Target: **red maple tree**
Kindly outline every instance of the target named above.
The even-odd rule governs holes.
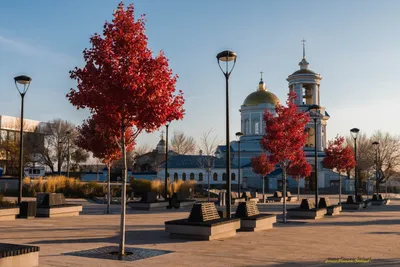
[[[82,125],[77,127],[78,133],[76,144],[84,150],[92,152],[93,156],[101,160],[106,165],[108,170],[107,181],[107,213],[110,214],[110,204],[111,196],[110,189],[111,167],[114,163],[122,158],[122,152],[117,140],[120,139],[120,131],[117,123],[112,127],[103,123],[103,118],[101,118],[99,114],[95,114],[91,117],[84,121]],[[125,143],[127,144],[126,149],[127,152],[132,151],[134,147],[134,142],[130,140],[132,133],[131,128],[128,128],[126,132]]]
[[[85,63],[83,68],[76,68],[70,72],[70,77],[77,81],[77,89],[71,89],[67,96],[70,102],[79,109],[88,108],[92,114],[103,114],[104,124],[113,127],[118,123],[121,150],[123,162],[121,213],[121,229],[120,254],[124,256],[125,241],[126,183],[127,178],[126,157],[126,145],[127,129],[132,127],[132,134],[129,140],[133,143],[142,131],[151,132],[170,121],[182,119],[184,114],[183,104],[184,100],[181,90],[177,95],[175,87],[177,76],[173,74],[162,51],[154,59],[151,51],[147,46],[147,39],[145,32],[144,15],[136,21],[134,17],[134,8],[132,4],[125,9],[124,4],[121,2],[113,14],[113,20],[104,24],[103,36],[96,33],[90,38],[92,47],[83,51]]]
[[[290,168],[288,168],[287,173],[289,175],[297,181],[298,187],[298,200],[300,200],[300,179],[307,177],[311,174],[312,170],[312,169],[311,165],[307,162],[306,163],[305,158],[301,160],[301,161],[294,165],[290,166]]]
[[[258,156],[254,157],[252,157],[251,162],[251,164],[253,172],[260,175],[262,180],[262,195],[263,203],[265,203],[265,176],[272,172],[275,168],[274,164],[270,163],[266,154],[264,153]]]
[[[275,114],[271,113],[267,108],[264,115],[265,127],[265,133],[261,141],[261,146],[269,156],[269,161],[274,164],[279,164],[282,170],[283,198],[283,222],[286,223],[286,184],[287,170],[294,166],[295,166],[302,162],[306,162],[303,164],[308,164],[305,159],[305,155],[303,149],[307,140],[307,133],[304,131],[305,127],[309,121],[309,115],[306,113],[301,111],[294,103],[296,96],[294,92],[288,94],[287,107],[277,103],[275,110]]]
[[[323,159],[322,163],[323,167],[337,171],[339,176],[339,205],[341,205],[341,172],[349,171],[355,167],[356,163],[353,151],[351,147],[345,145],[345,141],[344,137],[337,136],[333,141],[328,141],[328,146],[325,150],[326,157]]]

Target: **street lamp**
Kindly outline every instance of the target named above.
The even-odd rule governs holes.
[[[71,132],[70,131],[66,131],[67,139],[67,176],[69,179],[69,174],[70,158],[70,136]]]
[[[310,116],[314,121],[314,138],[315,136],[314,143],[314,158],[315,162],[314,163],[315,183],[315,204],[317,208],[318,206],[318,166],[317,137],[317,120],[321,117],[320,110],[320,106],[315,104],[310,106],[309,106],[308,110],[310,114]]]
[[[18,202],[19,206],[21,204],[22,196],[22,181],[24,172],[23,159],[23,127],[24,105],[24,97],[28,90],[32,79],[28,76],[22,75],[23,76],[18,76],[14,78],[15,84],[18,91],[21,97],[21,107],[20,128],[20,155],[19,170],[20,168],[19,175],[19,181],[18,183],[19,187]],[[19,84],[20,86],[17,85]]]
[[[237,132],[236,135],[238,143],[238,194],[240,198],[241,191],[240,174],[240,166],[241,168],[240,163],[241,165],[240,160],[240,152],[241,152],[240,148],[241,140],[240,142],[240,137],[244,135],[243,134],[242,132]]]
[[[357,182],[358,176],[357,159],[357,138],[359,133],[359,129],[357,128],[352,128],[350,131],[351,135],[354,140],[354,153],[356,165],[355,166],[355,180],[354,184],[355,190],[355,198],[357,202]]]
[[[166,148],[165,165],[165,186],[164,191],[165,189],[165,201],[168,197],[168,193],[167,189],[168,189],[167,185],[168,175],[168,131],[170,123],[171,122],[167,122],[166,125]]]
[[[379,188],[378,173],[378,158],[379,142],[377,141],[373,142],[372,144],[375,149],[375,166],[376,170],[375,174],[376,182],[376,194],[380,193],[379,192]]]
[[[221,52],[216,56],[218,64],[225,77],[226,83],[226,173],[227,177],[226,181],[227,189],[227,195],[226,214],[227,218],[231,218],[231,187],[230,164],[230,143],[229,138],[230,140],[229,132],[230,134],[229,127],[229,78],[232,71],[235,65],[237,57],[237,54],[228,50],[224,50],[226,51]],[[221,66],[221,61],[225,63],[225,72]],[[229,62],[233,62],[233,65],[229,71]]]

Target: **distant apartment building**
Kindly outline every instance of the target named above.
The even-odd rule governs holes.
[[[18,175],[19,159],[20,124],[21,122],[20,118],[8,116],[0,115],[0,165],[3,169],[4,174],[9,175]],[[24,119],[23,125],[24,131],[24,158],[29,158],[29,160],[25,160],[25,166],[35,164],[38,153],[44,149],[46,123],[34,120]]]

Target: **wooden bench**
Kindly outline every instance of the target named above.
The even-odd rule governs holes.
[[[0,267],[15,267],[19,266],[28,267],[34,267],[39,266],[39,252],[40,248],[36,246],[19,245],[15,244],[0,243]]]
[[[373,205],[385,205],[389,204],[390,200],[388,199],[384,199],[382,195],[383,194],[374,194],[372,198],[371,203]]]
[[[325,214],[333,216],[339,215],[341,210],[341,206],[339,205],[332,205],[329,198],[327,197],[321,197],[319,201],[318,207],[321,208],[325,208],[327,209],[327,213]]]
[[[252,201],[240,202],[236,211],[235,217],[241,219],[240,224],[240,229],[238,230],[245,231],[257,231],[271,229],[273,228],[273,224],[276,223],[276,215],[270,214],[260,214],[260,213],[257,207],[256,202]]]
[[[131,209],[136,210],[150,210],[160,208],[165,208],[169,205],[169,201],[158,201],[157,194],[157,192],[145,192],[140,200],[141,201],[128,201],[127,204]]]
[[[275,191],[273,196],[267,197],[267,201],[269,202],[273,201],[271,202],[283,202],[283,196],[282,192],[278,191]]]
[[[200,202],[194,204],[189,215],[188,219],[184,219],[169,221],[165,221],[165,230],[172,237],[187,239],[204,240],[212,240],[236,236],[236,230],[240,228],[240,218],[234,218],[228,219],[220,217],[214,203],[210,202]]]
[[[306,219],[319,219],[323,218],[326,214],[327,212],[327,208],[317,208],[315,204],[314,199],[303,199],[299,208],[292,208],[287,210],[287,214],[289,218]]]
[[[343,210],[360,210],[364,208],[364,202],[357,202],[355,201],[353,196],[351,194],[349,197],[348,195],[347,201],[341,203],[342,209]]]
[[[49,218],[56,217],[60,217],[79,216],[79,214],[82,210],[82,205],[76,204],[70,204],[66,203],[64,195],[61,193],[37,193],[37,199],[36,203],[37,203],[36,217],[45,217]]]
[[[287,201],[289,201],[290,203],[292,196],[290,191],[289,191],[286,192]]]
[[[238,203],[246,201],[244,197],[240,197],[237,192],[231,192],[231,204],[234,205],[238,204]]]
[[[259,200],[258,197],[254,197],[250,194],[252,193],[250,192],[246,191],[248,192],[243,192],[242,194],[242,198],[244,198],[246,202],[247,201],[252,201],[256,203],[258,203]]]

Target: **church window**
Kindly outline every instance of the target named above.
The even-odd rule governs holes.
[[[174,175],[174,181],[178,181],[178,173],[175,172]]]
[[[235,173],[232,173],[231,176],[231,180],[234,181],[236,180],[236,176]]]
[[[190,173],[190,180],[194,180],[194,173],[192,173],[194,172]]]
[[[260,125],[258,121],[256,123],[255,121],[254,128],[254,134],[259,135],[260,133],[259,128],[260,128],[259,124]]]
[[[203,181],[203,173],[199,173],[198,177],[199,175],[199,181]]]
[[[186,181],[186,173],[183,173],[182,176],[182,181]]]
[[[214,181],[218,181],[218,174],[216,173],[213,174],[213,179]]]
[[[248,135],[249,133],[249,120],[245,120],[245,134]]]
[[[223,181],[226,181],[226,175],[227,177],[226,173],[223,173],[222,178]]]

